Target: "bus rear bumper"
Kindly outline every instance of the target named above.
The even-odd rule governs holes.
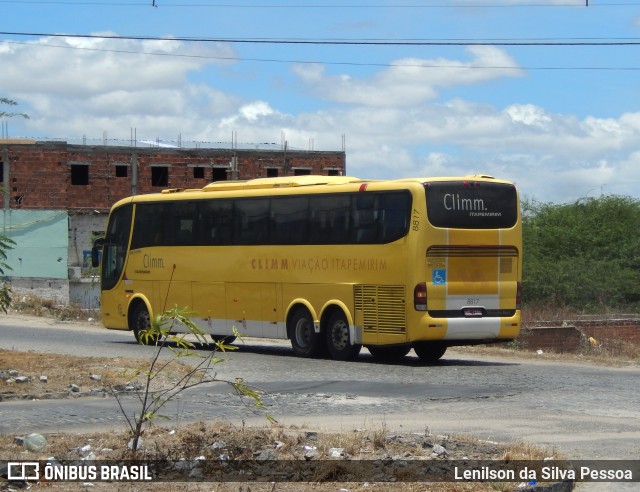
[[[520,315],[518,313],[512,317],[442,318],[438,319],[423,315],[419,323],[420,327],[417,331],[417,338],[410,341],[426,341],[435,340],[452,341],[451,345],[475,343],[490,343],[513,340],[517,337],[520,331]]]

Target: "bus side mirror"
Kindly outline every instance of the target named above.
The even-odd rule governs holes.
[[[92,265],[94,268],[100,266],[100,253],[102,250],[104,243],[104,238],[99,238],[95,240],[91,251]]]

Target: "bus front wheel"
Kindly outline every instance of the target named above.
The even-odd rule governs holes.
[[[327,340],[327,347],[332,358],[336,360],[350,360],[356,357],[360,353],[361,345],[355,344],[351,344],[349,325],[345,316],[341,311],[336,311],[330,316],[326,332]]]
[[[420,359],[426,362],[436,362],[446,353],[447,347],[444,343],[438,342],[418,342],[413,345],[414,350]]]
[[[319,355],[323,350],[323,342],[321,336],[315,332],[313,320],[308,310],[301,308],[295,311],[290,320],[290,337],[293,350],[296,355],[302,357],[313,357]]]
[[[139,344],[146,345],[155,345],[160,337],[151,335],[147,332],[151,327],[151,319],[148,311],[146,307],[143,303],[139,303],[134,309],[131,316],[130,328],[133,332],[135,338]]]

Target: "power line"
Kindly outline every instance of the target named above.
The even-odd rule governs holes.
[[[138,1],[134,2],[101,1],[93,2],[87,1],[59,0],[0,0],[0,3],[11,4],[75,6],[84,6],[93,7],[98,6],[176,8],[182,9],[205,8],[236,9],[310,9],[428,9],[510,9],[533,8],[576,8],[599,7],[635,7],[640,5],[638,2],[626,2],[590,3],[586,0],[577,0],[564,3],[551,2],[513,3],[457,3],[402,4],[374,3],[351,4],[337,3],[329,4],[325,3],[309,4],[275,3],[271,4],[255,3],[179,3],[163,2],[159,0],[150,0],[143,2]]]
[[[459,39],[416,39],[394,40],[366,39],[353,40],[337,39],[313,39],[239,38],[180,37],[140,36],[131,36],[98,34],[68,34],[50,33],[4,32],[0,31],[0,35],[33,37],[70,38],[149,41],[166,41],[211,43],[246,44],[312,45],[380,46],[557,46],[633,46],[640,45],[640,38],[567,38],[563,41],[553,40],[553,38],[540,38],[516,40],[512,39],[489,39],[485,40]]]
[[[534,8],[538,9],[551,8],[585,8],[622,7],[637,7],[640,2],[605,2],[591,3],[587,0],[576,0],[563,3],[553,2],[511,3],[507,1],[503,3],[465,3],[464,0],[460,3],[404,4],[367,3],[363,4],[343,4],[339,3],[331,4],[292,4],[232,3],[181,3],[161,2],[161,0],[148,0],[144,2],[89,1],[57,0],[0,0],[0,4],[40,5],[83,7],[145,7],[177,9],[192,9],[197,8],[220,9],[249,9],[280,10],[351,9],[390,9],[399,10],[422,9],[478,9],[519,9]]]
[[[138,55],[217,60],[226,61],[244,61],[270,63],[297,64],[317,64],[339,66],[354,66],[390,68],[394,67],[403,68],[448,69],[471,70],[477,69],[494,70],[533,71],[640,71],[640,67],[617,67],[595,66],[572,67],[548,66],[531,66],[527,67],[517,66],[458,65],[432,64],[353,62],[347,61],[343,62],[316,60],[233,57],[187,54],[151,52],[128,50],[123,50],[56,45],[35,45],[28,43],[12,41],[3,41],[8,44],[24,45],[30,47],[67,49]]]

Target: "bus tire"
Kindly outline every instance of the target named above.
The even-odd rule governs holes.
[[[135,338],[138,343],[142,345],[156,345],[159,338],[158,336],[144,336],[143,333],[151,328],[151,320],[149,312],[144,303],[138,302],[132,312],[130,320],[130,328],[133,332]]]
[[[411,349],[411,346],[369,346],[366,347],[374,358],[381,361],[395,361],[399,360],[403,358],[408,354]]]
[[[291,317],[289,323],[289,334],[293,350],[296,356],[303,357],[313,357],[318,355],[323,352],[323,341],[321,335],[315,332],[313,320],[311,315],[307,309],[298,307]]]
[[[361,345],[351,343],[349,325],[344,313],[340,310],[336,310],[329,318],[326,331],[327,348],[332,359],[337,360],[350,360],[358,356],[361,349]]]
[[[446,344],[439,342],[416,342],[413,346],[414,350],[420,359],[426,362],[435,362],[439,360],[446,352],[447,348]]]

